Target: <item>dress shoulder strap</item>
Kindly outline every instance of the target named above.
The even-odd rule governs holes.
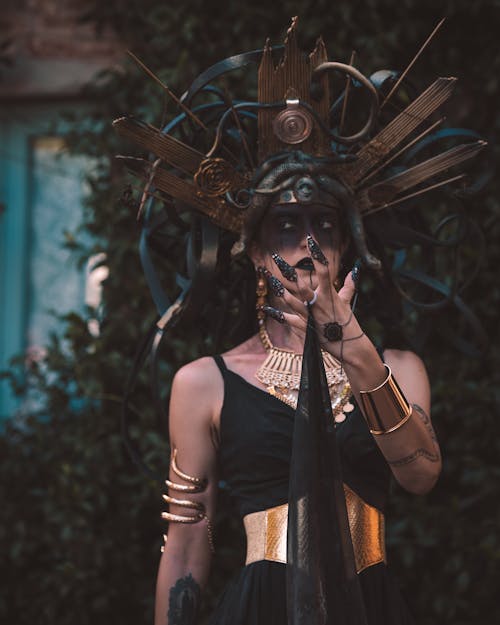
[[[223,377],[225,377],[225,374],[227,370],[227,367],[221,355],[218,354],[213,356],[213,358]]]

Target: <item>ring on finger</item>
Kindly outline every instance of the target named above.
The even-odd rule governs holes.
[[[323,324],[323,336],[330,342],[337,342],[343,340],[343,329],[351,322],[353,315],[352,309],[348,318],[345,323],[341,324],[336,321],[330,322]]]
[[[318,295],[317,291],[312,292],[314,293],[312,299],[309,301],[304,301],[304,305],[307,307],[314,305],[317,300]]]

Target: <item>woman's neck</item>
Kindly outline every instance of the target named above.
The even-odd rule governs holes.
[[[301,354],[303,351],[304,339],[303,335],[300,335],[296,329],[286,324],[282,324],[272,319],[266,319],[266,328],[272,344],[276,347],[286,349]]]

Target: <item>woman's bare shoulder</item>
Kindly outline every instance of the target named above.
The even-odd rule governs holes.
[[[202,400],[205,407],[209,406],[215,420],[222,404],[224,393],[224,381],[214,357],[202,357],[186,364],[178,370],[173,379],[171,399],[175,404],[179,402],[197,405]],[[258,338],[254,336],[222,354],[225,363],[228,368],[244,375],[247,368],[255,367],[254,361],[259,358],[259,351],[263,349]]]
[[[421,358],[415,353],[409,350],[404,350],[394,349],[385,349],[383,353],[385,363],[393,370],[403,370],[416,373],[419,372],[425,373],[426,370],[425,365]]]
[[[171,434],[184,429],[188,423],[190,428],[200,426],[207,430],[216,418],[222,404],[224,392],[224,386],[221,374],[213,358],[209,357],[203,357],[188,363],[180,368],[175,375],[172,384],[172,389],[170,399],[170,424]]]
[[[206,390],[213,387],[214,382],[220,378],[220,373],[214,358],[206,356],[192,361],[181,367],[176,373],[173,380],[173,392],[186,390],[191,393],[195,393]]]

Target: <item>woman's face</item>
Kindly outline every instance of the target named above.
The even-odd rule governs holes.
[[[330,274],[333,282],[337,276],[340,265],[340,259],[346,245],[342,241],[339,219],[339,207],[321,205],[292,203],[275,205],[270,208],[262,221],[257,239],[251,256],[256,266],[264,266],[276,276],[281,277],[272,258],[272,253],[277,253],[290,265],[296,268],[297,272],[315,288],[317,284],[314,275],[314,268],[307,243],[307,234],[311,235],[318,244],[329,263]]]

